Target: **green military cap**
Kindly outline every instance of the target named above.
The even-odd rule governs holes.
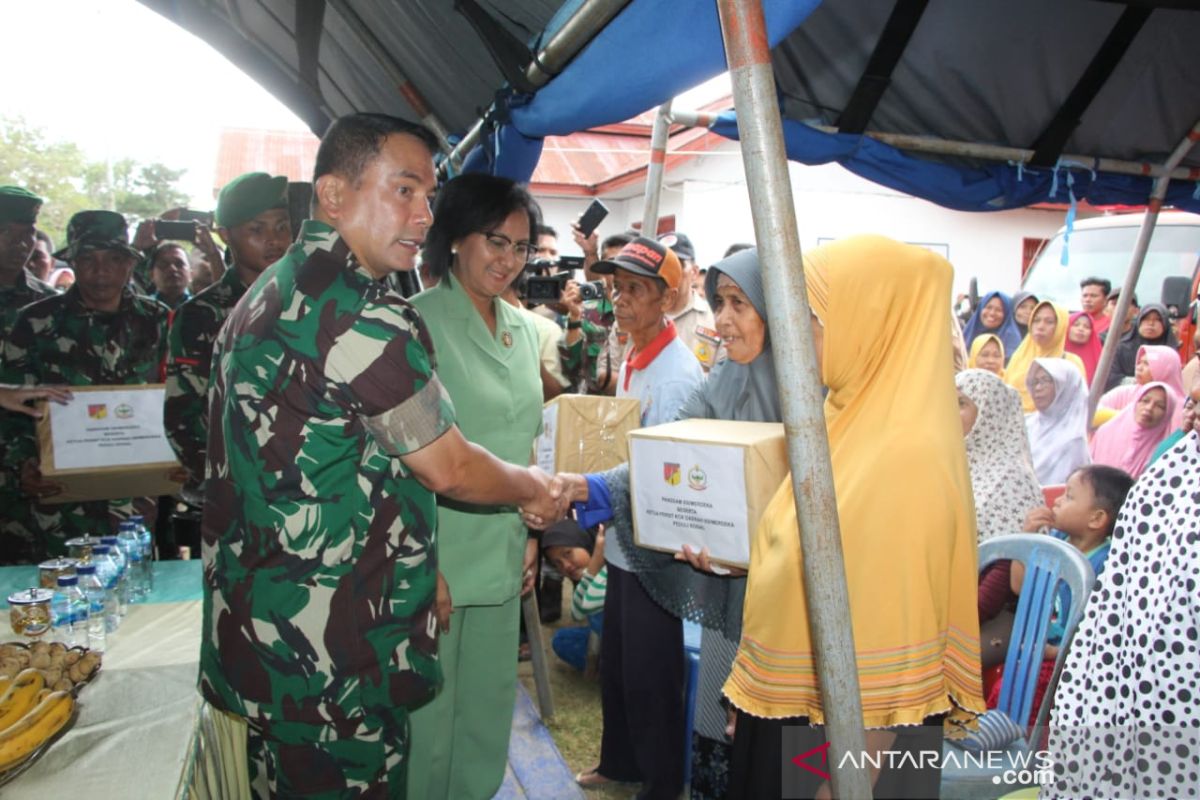
[[[221,227],[233,227],[249,221],[265,210],[288,207],[287,187],[288,181],[286,176],[272,176],[263,172],[253,172],[238,176],[225,185],[219,193],[215,216],[216,224]]]
[[[41,197],[21,187],[13,185],[0,186],[0,223],[12,223],[35,224],[40,209],[44,201]]]
[[[70,262],[84,252],[94,250],[114,249],[123,251],[137,258],[141,258],[143,254],[129,244],[128,225],[124,217],[119,213],[103,210],[90,210],[76,213],[70,219],[67,230],[67,245],[54,253],[54,257]]]

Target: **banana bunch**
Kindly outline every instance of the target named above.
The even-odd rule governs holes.
[[[60,731],[70,720],[74,711],[75,701],[71,692],[46,689],[44,676],[38,670],[30,668],[24,670],[11,679],[5,679],[6,685],[0,698],[0,772],[19,765]]]

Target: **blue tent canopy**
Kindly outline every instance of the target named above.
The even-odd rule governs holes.
[[[1099,157],[1159,163],[1200,116],[1200,73],[1190,68],[1189,43],[1200,37],[1200,12],[1160,7],[1131,20],[1119,5],[1088,0],[1068,0],[1051,6],[1032,0],[975,0],[971,3],[934,3],[916,19],[895,22],[905,3],[871,0],[822,4],[817,0],[764,0],[790,159],[807,164],[836,162],[867,179],[957,210],[996,211],[1045,202],[1144,204],[1153,186],[1151,177],[1096,171]],[[726,69],[715,3],[694,3],[684,13],[676,3],[635,0],[558,76],[532,97],[503,94],[485,142],[469,155],[464,170],[486,170],[528,181],[540,155],[542,138],[629,119]],[[1032,165],[911,154],[862,134],[880,121],[885,131],[1038,150],[1046,164]],[[1200,211],[1200,160],[1193,155],[1183,163],[1193,169],[1194,181],[1173,181],[1166,201],[1181,209]],[[736,114],[723,113],[710,129],[736,140]],[[1113,63],[1104,81],[1086,80],[1098,61]],[[856,126],[846,122],[850,108],[862,109],[865,93],[868,111]],[[1093,157],[1084,163],[1060,159],[1061,152],[1085,152]],[[888,75],[872,75],[889,51],[894,55]],[[1109,41],[1122,31],[1130,41],[1120,53]],[[870,79],[882,89],[871,106]],[[808,123],[842,129],[829,134]],[[1019,33],[1017,40],[1003,41],[1005,33]],[[1058,137],[1057,152],[1044,142]]]
[[[1145,203],[1152,183],[1147,176],[1095,172],[1098,157],[1159,165],[1200,117],[1200,70],[1195,69],[1195,42],[1200,41],[1200,5],[1191,0],[782,0],[762,0],[791,159],[808,164],[836,161],[859,175],[955,209],[994,210],[1048,202]],[[522,94],[505,88],[505,79],[524,72],[536,51],[578,11],[614,0],[457,0],[413,0],[386,4],[368,0],[193,0],[139,0],[212,44],[289,105],[320,135],[332,117],[354,111],[378,111],[436,123],[451,136],[462,135],[487,108],[487,136],[463,166],[528,180],[539,158],[543,138],[630,119],[726,69],[715,0],[630,0],[542,89]],[[1035,151],[1025,166],[903,151],[863,135],[869,131]],[[1167,200],[1177,207],[1199,211],[1200,152],[1194,148],[1181,163],[1187,177],[1173,182]],[[724,136],[737,135],[733,117],[725,114],[713,128]],[[1084,163],[1063,163],[1063,154],[1082,154]]]

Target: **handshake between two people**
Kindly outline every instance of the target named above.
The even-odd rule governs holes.
[[[519,509],[526,526],[535,530],[542,530],[566,516],[573,502],[585,502],[588,498],[588,488],[586,480],[582,474],[560,473],[552,475],[535,466],[531,466],[527,469],[539,488],[537,494],[532,500],[520,504]]]

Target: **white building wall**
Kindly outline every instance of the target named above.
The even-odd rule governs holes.
[[[1064,222],[1063,212],[1025,209],[990,213],[956,212],[869,182],[834,164],[811,167],[792,163],[790,173],[802,248],[815,248],[821,240],[861,233],[878,233],[905,241],[935,245],[955,266],[955,292],[965,292],[971,278],[976,276],[981,294],[993,289],[1015,292],[1020,279],[1023,238],[1049,238]],[[660,205],[660,215],[676,214],[677,229],[689,235],[697,251],[698,262],[707,265],[719,260],[730,243],[755,241],[741,157],[735,143],[728,148],[698,157],[667,174]],[[587,198],[540,198],[548,222],[559,230],[562,253],[579,252],[564,232],[591,200]],[[634,196],[621,199],[601,198],[612,212],[599,229],[602,236],[621,231],[642,216],[642,195],[639,187]]]

